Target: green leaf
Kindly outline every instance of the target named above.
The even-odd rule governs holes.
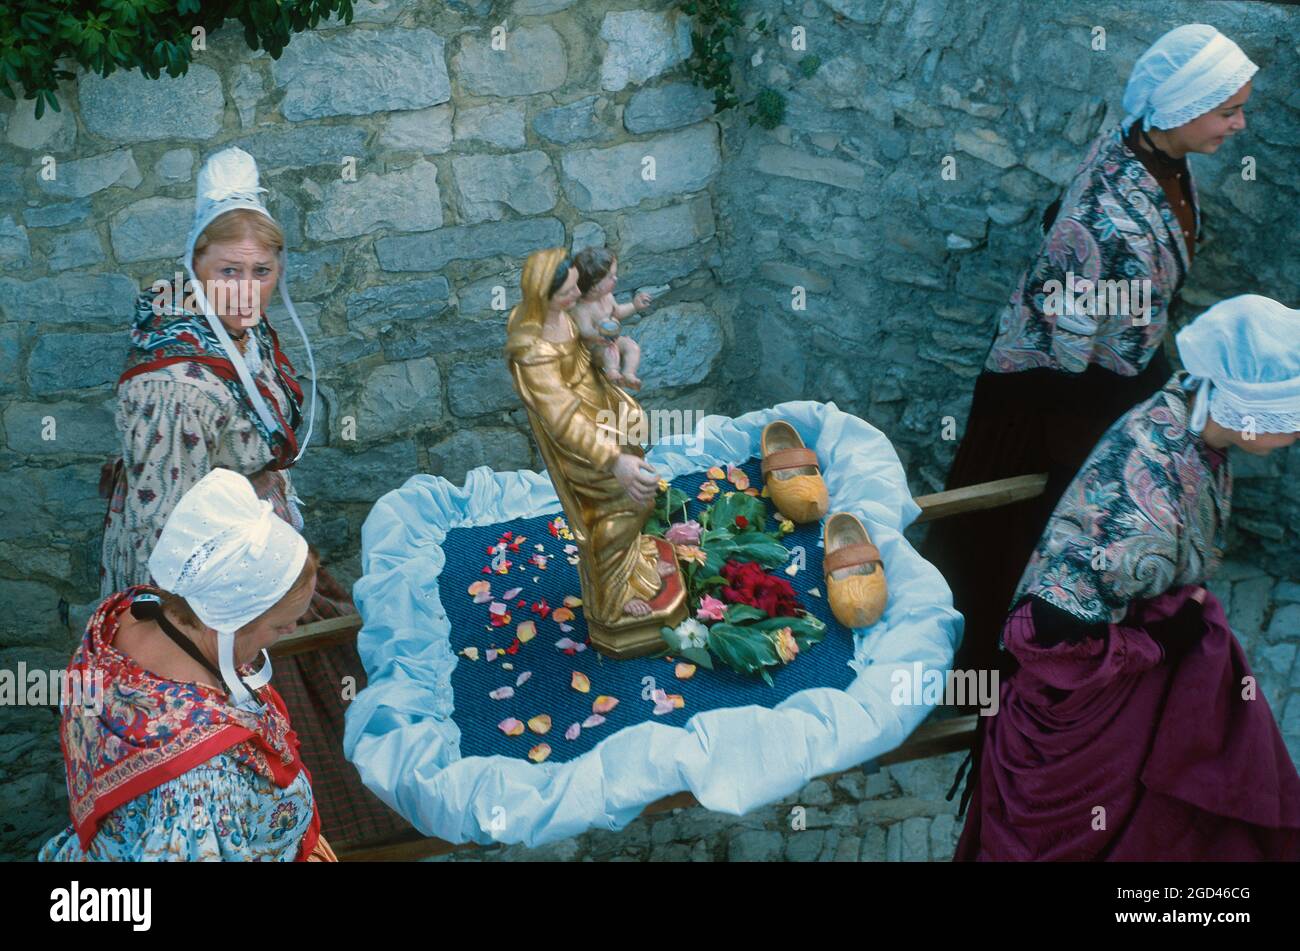
[[[711,656],[706,648],[689,648],[678,651],[677,654],[689,661],[710,670],[714,669]]]
[[[720,622],[710,627],[709,642],[710,651],[720,660],[738,672],[747,673],[761,672],[764,667],[779,665],[780,661],[769,638],[753,628]]]
[[[749,621],[765,620],[769,618],[766,612],[761,609],[751,605],[740,603],[733,603],[727,607],[724,613],[724,620],[730,624],[742,624]]]
[[[681,642],[679,637],[673,628],[665,626],[661,628],[661,637],[673,653],[681,652]]]
[[[750,531],[761,531],[766,521],[767,515],[765,506],[761,499],[738,491],[722,496],[714,503],[712,516],[713,522],[719,529],[726,528],[738,534],[744,534]],[[735,524],[738,516],[744,517],[748,524],[745,529],[740,528]]]

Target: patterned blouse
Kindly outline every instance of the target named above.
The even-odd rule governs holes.
[[[1039,367],[1081,374],[1093,363],[1122,376],[1138,376],[1163,342],[1169,307],[1184,281],[1191,259],[1179,220],[1162,187],[1117,130],[1098,136],[1067,190],[1059,212],[1032,263],[999,318],[998,331],[984,368],[993,373],[1013,373]],[[1189,171],[1188,178],[1199,232],[1199,205]]]
[[[312,818],[313,798],[306,772],[302,770],[286,789],[242,767],[234,756],[224,753],[122,804],[105,817],[87,848],[83,850],[72,825],[49,840],[39,853],[38,861],[295,861]]]
[[[1232,479],[1230,463],[1187,428],[1193,391],[1186,384],[1187,374],[1179,371],[1158,393],[1135,407],[1112,426],[1093,451],[1058,504],[1020,582],[1013,604],[1028,596],[1036,596],[1088,623],[1120,623],[1134,601],[1155,598],[1176,587],[1203,583],[1217,568],[1223,554],[1219,546],[1229,518]]]
[[[290,521],[299,532],[304,528],[289,469],[267,470],[274,453],[222,379],[198,362],[170,364],[132,377],[119,384],[115,422],[121,441],[123,464],[116,478],[106,520],[102,557],[101,598],[135,584],[149,583],[148,559],[170,512],[183,494],[213,468],[227,468],[250,477],[260,497],[267,497],[273,481],[289,502]],[[263,357],[253,377],[264,382],[284,415],[289,415],[289,399],[274,382],[272,361]],[[150,295],[141,295],[136,307],[149,306]]]

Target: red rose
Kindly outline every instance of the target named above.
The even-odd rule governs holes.
[[[738,528],[742,530],[748,527],[748,521],[746,517],[742,515],[738,515],[735,519],[735,523]]]
[[[762,609],[769,617],[796,616],[796,612],[802,609],[789,582],[768,573],[758,563],[729,560],[722,570],[722,575],[729,584],[721,590],[722,599],[732,603],[742,603]]]

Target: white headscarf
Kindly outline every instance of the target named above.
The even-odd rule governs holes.
[[[1194,432],[1202,432],[1209,416],[1226,429],[1263,433],[1300,433],[1300,310],[1292,310],[1274,300],[1258,295],[1242,295],[1222,301],[1210,308],[1175,337],[1181,360],[1198,389],[1189,426]]]
[[[233,703],[247,706],[253,699],[237,676],[234,659],[234,633],[276,604],[296,581],[307,558],[307,543],[290,525],[275,515],[270,502],[259,500],[248,478],[231,470],[216,467],[184,494],[168,518],[149,560],[150,573],[161,588],[185,599],[200,621],[218,632],[218,665]],[[265,650],[262,669],[247,681],[252,688],[259,687],[271,679],[271,661]]]
[[[206,227],[221,214],[237,209],[250,209],[274,220],[257,195],[267,190],[259,186],[258,170],[252,155],[236,147],[230,147],[209,157],[198,175],[194,221],[188,239],[183,261],[197,298],[214,333],[221,344],[253,406],[267,430],[274,431],[277,427],[274,417],[254,383],[243,356],[233,343],[220,319],[215,315],[194,271],[193,265],[196,243]],[[280,251],[281,275],[277,285],[290,316],[303,341],[311,377],[311,397],[306,435],[301,439],[295,462],[301,458],[311,438],[316,405],[316,372],[310,344],[288,292],[284,249]],[[252,358],[256,367],[260,365],[261,355],[254,351]]]
[[[1123,127],[1126,132],[1135,120],[1142,119],[1144,128],[1171,129],[1189,122],[1211,110],[1233,96],[1259,69],[1234,42],[1207,24],[1189,24],[1170,30],[1158,39],[1137,61],[1130,75],[1122,101],[1126,114]]]

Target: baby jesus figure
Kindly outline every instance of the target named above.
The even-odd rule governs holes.
[[[606,248],[588,247],[577,253],[572,260],[578,274],[578,287],[582,295],[570,311],[577,325],[582,341],[590,350],[593,362],[600,367],[611,382],[639,391],[643,383],[636,374],[641,358],[640,348],[636,341],[621,333],[621,320],[647,308],[651,302],[650,296],[644,292],[636,294],[631,304],[619,304],[614,301],[613,291],[617,283],[617,257]]]

